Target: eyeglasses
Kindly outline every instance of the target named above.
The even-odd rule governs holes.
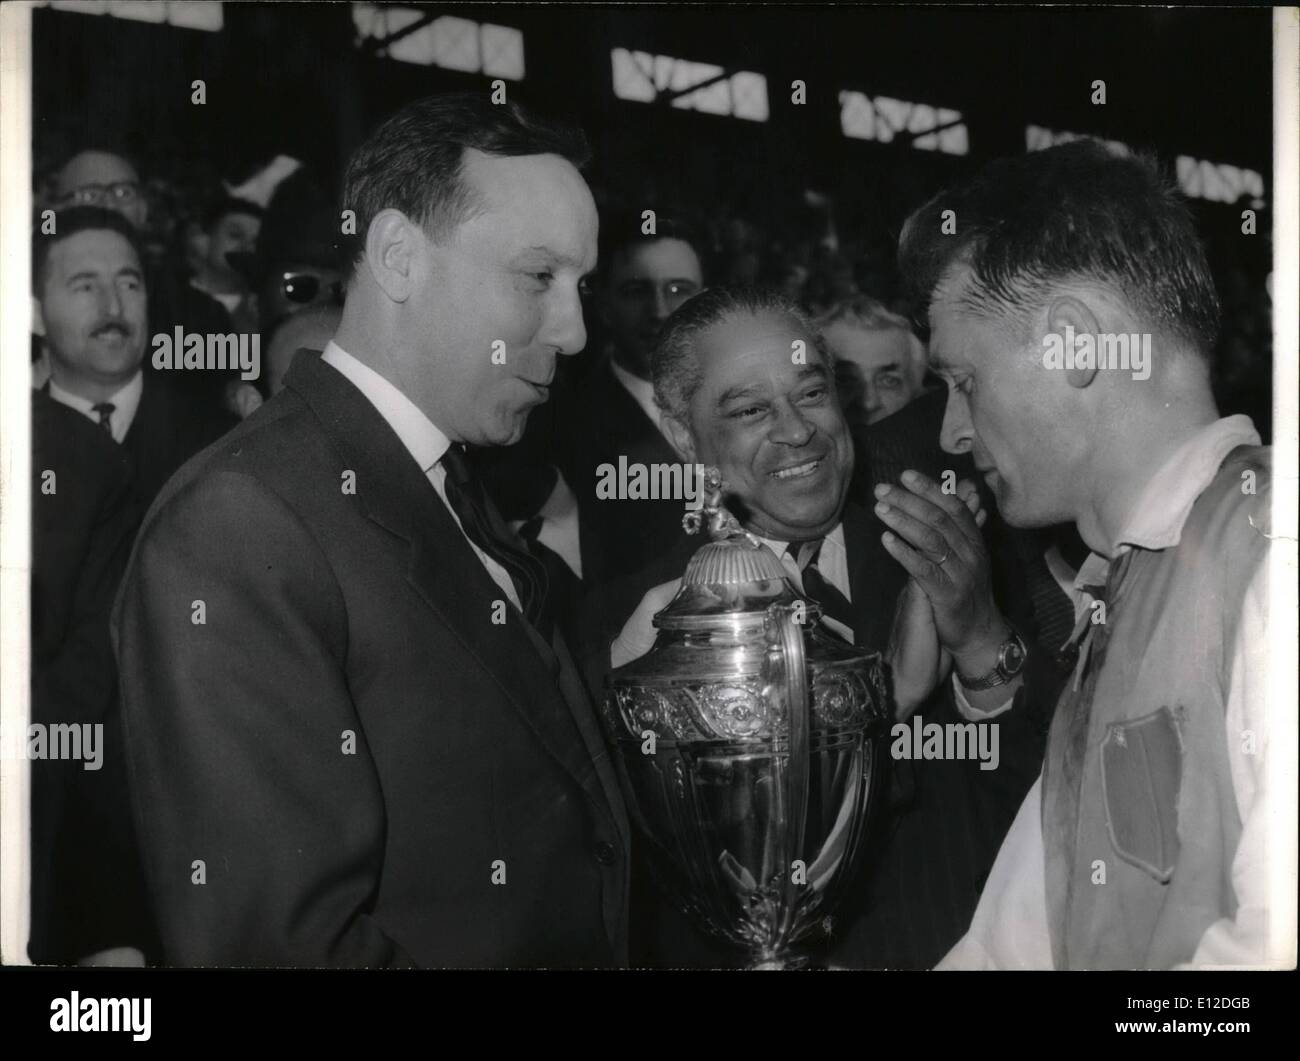
[[[109,184],[87,184],[72,190],[59,198],[58,202],[62,204],[89,205],[109,205],[114,204],[123,205],[134,202],[139,198],[141,189],[138,183],[133,181],[122,181]]]
[[[316,301],[324,286],[333,302],[338,305],[343,305],[343,292],[341,280],[323,281],[317,274],[285,272],[280,277],[280,289],[285,298],[297,304],[308,304]]]

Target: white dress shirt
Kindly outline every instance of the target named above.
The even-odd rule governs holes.
[[[1295,810],[1295,719],[1271,718],[1266,704],[1268,635],[1267,608],[1269,565],[1263,564],[1247,589],[1233,655],[1225,715],[1225,739],[1234,794],[1243,828],[1230,870],[1237,902],[1236,918],[1217,921],[1204,934],[1188,966],[1259,967],[1295,958],[1294,875],[1278,872],[1278,856],[1270,857],[1270,816],[1288,799]],[[940,962],[938,969],[1044,969],[1053,967],[1045,885],[1045,846],[1041,834],[1041,775],[1028,793],[1008,832],[987,881],[968,932]],[[1118,540],[1116,554],[1135,548],[1162,549],[1176,545],[1192,505],[1213,479],[1227,454],[1239,445],[1259,445],[1259,436],[1246,416],[1233,416],[1206,427],[1180,447],[1149,482]],[[1089,609],[1091,598],[1081,587],[1104,584],[1109,561],[1094,553],[1083,563],[1072,589],[1077,618]],[[1263,735],[1254,754],[1247,754],[1239,735],[1248,730]],[[1272,839],[1294,844],[1293,832]]]
[[[345,351],[335,341],[329,341],[320,358],[349,380],[375,408],[394,431],[432,485],[463,534],[464,530],[447,500],[445,487],[446,471],[440,461],[452,444],[445,434],[431,422],[423,412],[392,383]],[[468,542],[491,577],[517,609],[522,608],[513,582],[504,568],[466,536]]]
[[[138,370],[129,382],[105,400],[114,406],[110,419],[111,433],[114,440],[119,443],[123,442],[138,410],[143,388],[143,374]],[[50,378],[49,383],[49,393],[51,398],[82,413],[98,426],[99,414],[94,408],[97,403],[67,391]]]
[[[848,572],[847,555],[842,522],[837,524],[825,537],[817,556],[817,567],[823,579],[852,603],[852,598]],[[788,550],[788,543],[759,537],[761,541],[778,556],[792,582],[803,593],[802,572],[795,557]],[[854,640],[854,631],[823,612],[822,620],[828,627],[852,644]]]

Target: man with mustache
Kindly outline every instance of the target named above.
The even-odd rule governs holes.
[[[33,934],[30,956],[37,962],[88,960],[130,965],[156,955],[131,832],[123,752],[117,714],[117,680],[109,640],[109,611],[140,517],[167,476],[228,426],[221,418],[201,416],[156,375],[141,372],[147,339],[147,294],[135,229],[121,213],[93,206],[75,206],[56,212],[53,232],[34,232],[32,277],[36,325],[51,375],[33,394],[33,468],[42,483],[33,493],[33,719],[40,723],[104,725],[104,758],[100,771],[42,761],[33,762]]]
[[[55,233],[35,235],[36,324],[49,362],[50,377],[43,387],[53,399],[87,416],[121,447],[133,472],[134,488],[145,509],[165,482],[184,462],[234,424],[233,418],[190,401],[169,381],[141,370],[148,343],[148,294],[135,231],[120,213],[97,207],[79,206],[57,211]]]
[[[597,217],[579,168],[588,154],[582,133],[470,93],[421,99],[392,115],[354,152],[345,173],[343,208],[355,212],[357,234],[341,323],[323,353],[301,352],[276,396],[174,480],[145,521],[114,617],[140,834],[169,964],[365,967],[610,966],[625,962],[628,823],[594,712],[550,613],[545,572],[503,523],[466,459],[465,447],[505,446],[521,438],[529,414],[547,399],[558,361],[586,344],[578,285],[595,266]]]
[[[1012,703],[1020,686],[1025,644],[994,603],[974,488],[966,482],[955,495],[945,494],[933,477],[910,469],[898,484],[878,484],[878,505],[851,495],[855,451],[835,391],[834,371],[818,331],[791,301],[770,292],[716,288],[699,295],[671,316],[653,360],[655,391],[672,442],[690,460],[720,468],[728,501],[744,524],[781,558],[790,580],[822,605],[828,624],[849,641],[889,653],[899,718],[919,708],[927,722],[957,717],[936,686],[955,669],[972,703],[994,711]],[[1005,825],[1033,775],[1017,757],[1038,764],[1031,712],[1018,707],[1002,719],[1003,729],[1028,728],[1031,738],[1002,741],[1014,753],[989,772],[972,762],[899,763],[894,805],[881,818],[872,857],[871,894],[845,919],[848,934],[832,957],[835,964],[925,967],[937,960],[965,927],[987,869]],[[706,946],[648,893],[637,907],[642,961],[668,964],[725,962],[726,952]],[[677,590],[676,581],[650,590],[613,645],[610,660],[616,667],[648,651],[655,637],[649,620]],[[680,572],[698,541],[683,537],[674,561]]]

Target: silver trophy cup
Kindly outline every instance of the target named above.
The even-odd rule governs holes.
[[[707,470],[705,509],[686,516],[688,532],[707,525],[712,539],[693,555],[675,599],[653,618],[659,632],[652,651],[612,673],[604,705],[630,807],[656,878],[671,899],[706,930],[744,950],[753,968],[782,968],[807,963],[807,946],[830,934],[836,900],[852,877],[882,761],[888,722],[888,698],[881,658],[852,647],[822,625],[818,606],[798,593],[775,554],[741,527],[721,503],[722,485],[716,469]]]

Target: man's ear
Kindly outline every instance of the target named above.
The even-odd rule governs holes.
[[[686,460],[694,462],[696,457],[694,442],[689,428],[673,416],[666,414],[661,418],[664,429],[673,445]]]
[[[33,294],[31,297],[31,330],[34,335],[42,337],[46,336],[46,329],[40,300]]]
[[[381,211],[373,218],[367,230],[365,246],[365,263],[376,283],[394,303],[404,303],[411,296],[414,286],[415,253],[421,240],[428,240],[422,230],[399,210],[390,208]]]
[[[1074,296],[1065,295],[1055,298],[1047,309],[1047,334],[1060,342],[1065,356],[1063,366],[1069,386],[1078,389],[1087,388],[1097,376],[1096,350],[1100,329],[1097,317],[1087,304]],[[1090,347],[1092,351],[1091,358],[1085,355]]]

